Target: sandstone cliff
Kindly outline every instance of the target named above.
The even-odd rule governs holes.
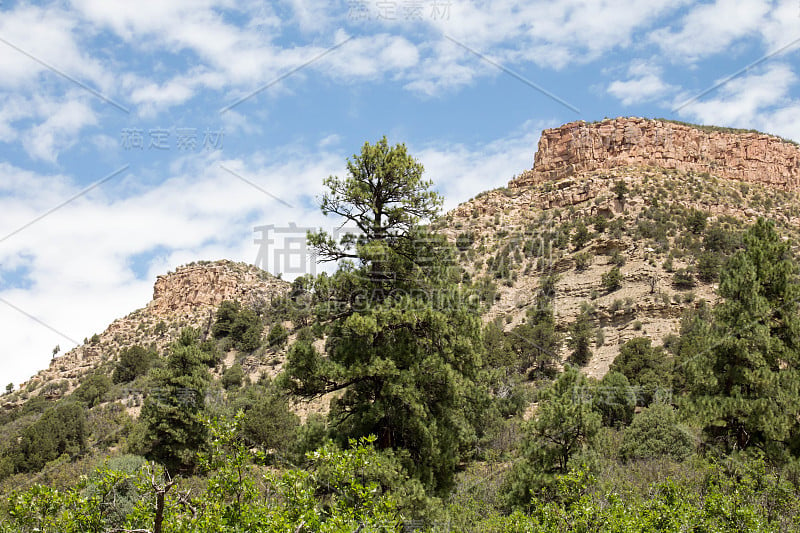
[[[638,118],[618,118],[590,124],[581,121],[569,123],[557,128],[545,130],[540,139],[533,168],[510,182],[510,187],[519,187],[557,179],[587,171],[633,166],[662,168],[715,175],[719,177],[795,190],[800,186],[800,147],[777,137],[759,133],[734,133],[722,131],[707,131],[696,127],[664,121]]]

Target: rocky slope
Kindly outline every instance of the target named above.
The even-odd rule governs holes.
[[[198,328],[204,335],[208,334],[218,306],[223,300],[234,299],[252,307],[263,307],[273,298],[287,292],[290,284],[252,265],[224,260],[211,262],[203,261],[180,267],[175,271],[158,277],[155,283],[153,298],[146,306],[112,322],[106,330],[65,354],[54,359],[48,368],[39,372],[12,394],[3,396],[6,405],[11,406],[29,397],[41,394],[54,398],[67,394],[79,385],[81,378],[105,363],[115,360],[121,349],[134,345],[151,346],[162,352],[178,335],[181,329],[188,326]]]
[[[651,338],[656,345],[678,331],[682,312],[702,300],[715,301],[715,281],[697,278],[698,262],[709,246],[706,228],[734,233],[760,215],[776,220],[782,232],[797,239],[800,222],[800,199],[797,194],[800,171],[800,147],[767,134],[708,131],[668,122],[623,117],[595,124],[576,122],[543,132],[533,167],[510,181],[509,187],[484,193],[449,212],[442,226],[453,241],[462,243],[461,259],[471,276],[495,288],[494,302],[485,312],[485,320],[499,319],[507,330],[520,323],[533,303],[542,278],[556,275],[555,316],[565,337],[582,307],[587,307],[599,332],[586,373],[598,377],[605,374],[623,342],[638,335]],[[622,288],[607,293],[602,286],[602,275],[621,264]],[[589,228],[590,237],[586,243],[574,244],[578,224]],[[677,271],[690,272],[691,287],[676,282]],[[688,219],[699,212],[705,228],[690,228]]]
[[[733,233],[758,216],[774,218],[784,233],[796,239],[800,221],[800,147],[769,135],[749,132],[711,131],[659,120],[620,118],[593,124],[578,122],[543,131],[533,168],[510,180],[509,187],[483,193],[442,217],[441,229],[460,246],[460,261],[472,279],[480,282],[490,296],[484,320],[499,320],[507,331],[523,321],[544,276],[556,276],[555,313],[564,335],[582,307],[588,308],[599,333],[593,347],[594,355],[584,371],[595,377],[605,374],[621,343],[636,336],[650,337],[657,345],[678,331],[681,314],[701,300],[715,301],[715,283],[697,277],[698,262],[707,245],[706,230],[689,229],[686,222],[693,212],[703,213],[704,227]],[[136,344],[153,347],[162,352],[184,326],[192,326],[207,334],[220,301],[233,298],[257,309],[288,290],[289,284],[251,265],[222,261],[190,264],[156,279],[153,299],[146,307],[113,322],[106,330],[54,361],[15,392],[1,397],[7,407],[39,394],[57,398],[75,389],[83,377],[104,364],[114,361],[122,348]],[[269,362],[250,355],[241,364],[254,379],[262,370],[274,375],[284,362],[282,353],[268,353]],[[602,289],[602,277],[616,265],[621,265],[622,288],[609,292]],[[676,286],[676,271],[688,269],[693,286]],[[575,236],[580,224],[589,228],[588,240],[576,244]],[[225,362],[229,367],[235,354],[229,353]]]

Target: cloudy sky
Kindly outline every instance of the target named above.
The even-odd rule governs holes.
[[[154,277],[193,260],[226,258],[253,263],[258,259],[255,226],[271,225],[269,251],[282,247],[308,227],[334,227],[315,208],[324,176],[341,174],[347,157],[385,134],[391,143],[405,142],[452,207],[483,190],[502,186],[514,175],[531,166],[540,130],[572,121],[631,115],[758,129],[800,141],[800,1],[724,0],[697,2],[682,0],[490,0],[289,0],[269,2],[250,0],[66,0],[48,3],[1,0],[0,11],[0,384],[21,382],[49,363],[54,345],[65,351],[151,299]],[[275,272],[273,255],[262,266]],[[299,263],[283,267],[278,270],[299,270]]]

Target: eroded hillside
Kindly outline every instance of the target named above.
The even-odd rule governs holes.
[[[485,320],[499,320],[507,331],[524,320],[535,299],[543,278],[555,275],[555,313],[560,330],[566,334],[582,308],[587,308],[597,329],[592,358],[584,371],[598,377],[605,374],[623,342],[642,335],[661,345],[678,331],[684,309],[714,300],[718,269],[737,245],[737,236],[743,227],[760,216],[775,220],[782,232],[796,241],[800,212],[797,184],[800,149],[795,145],[764,134],[711,132],[672,123],[639,119],[616,119],[592,125],[573,123],[543,133],[533,168],[510,180],[509,187],[486,192],[448,212],[441,227],[459,247],[463,266],[495,302],[485,312]],[[610,291],[603,287],[603,276],[618,266],[622,277],[620,288]],[[565,345],[560,356],[566,358],[568,350]]]

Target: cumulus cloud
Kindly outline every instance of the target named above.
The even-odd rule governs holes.
[[[758,72],[746,73],[732,79],[707,95],[694,100],[687,93],[676,99],[675,104],[681,106],[681,115],[708,124],[715,124],[746,128],[767,126],[766,131],[774,131],[773,127],[764,117],[781,108],[793,105],[789,95],[789,89],[797,80],[797,76],[788,64],[782,63],[774,63],[766,66]]]
[[[671,59],[692,61],[727,50],[733,42],[748,36],[759,34],[772,3],[766,0],[718,0],[709,4],[700,4],[693,6],[679,22],[676,28],[659,28],[651,34],[651,40],[660,46],[664,54]]]
[[[649,62],[642,62],[636,61],[627,70],[628,79],[615,81],[608,85],[608,92],[620,100],[626,105],[630,105],[653,100],[664,96],[676,88],[662,80],[662,72],[660,67]]]

